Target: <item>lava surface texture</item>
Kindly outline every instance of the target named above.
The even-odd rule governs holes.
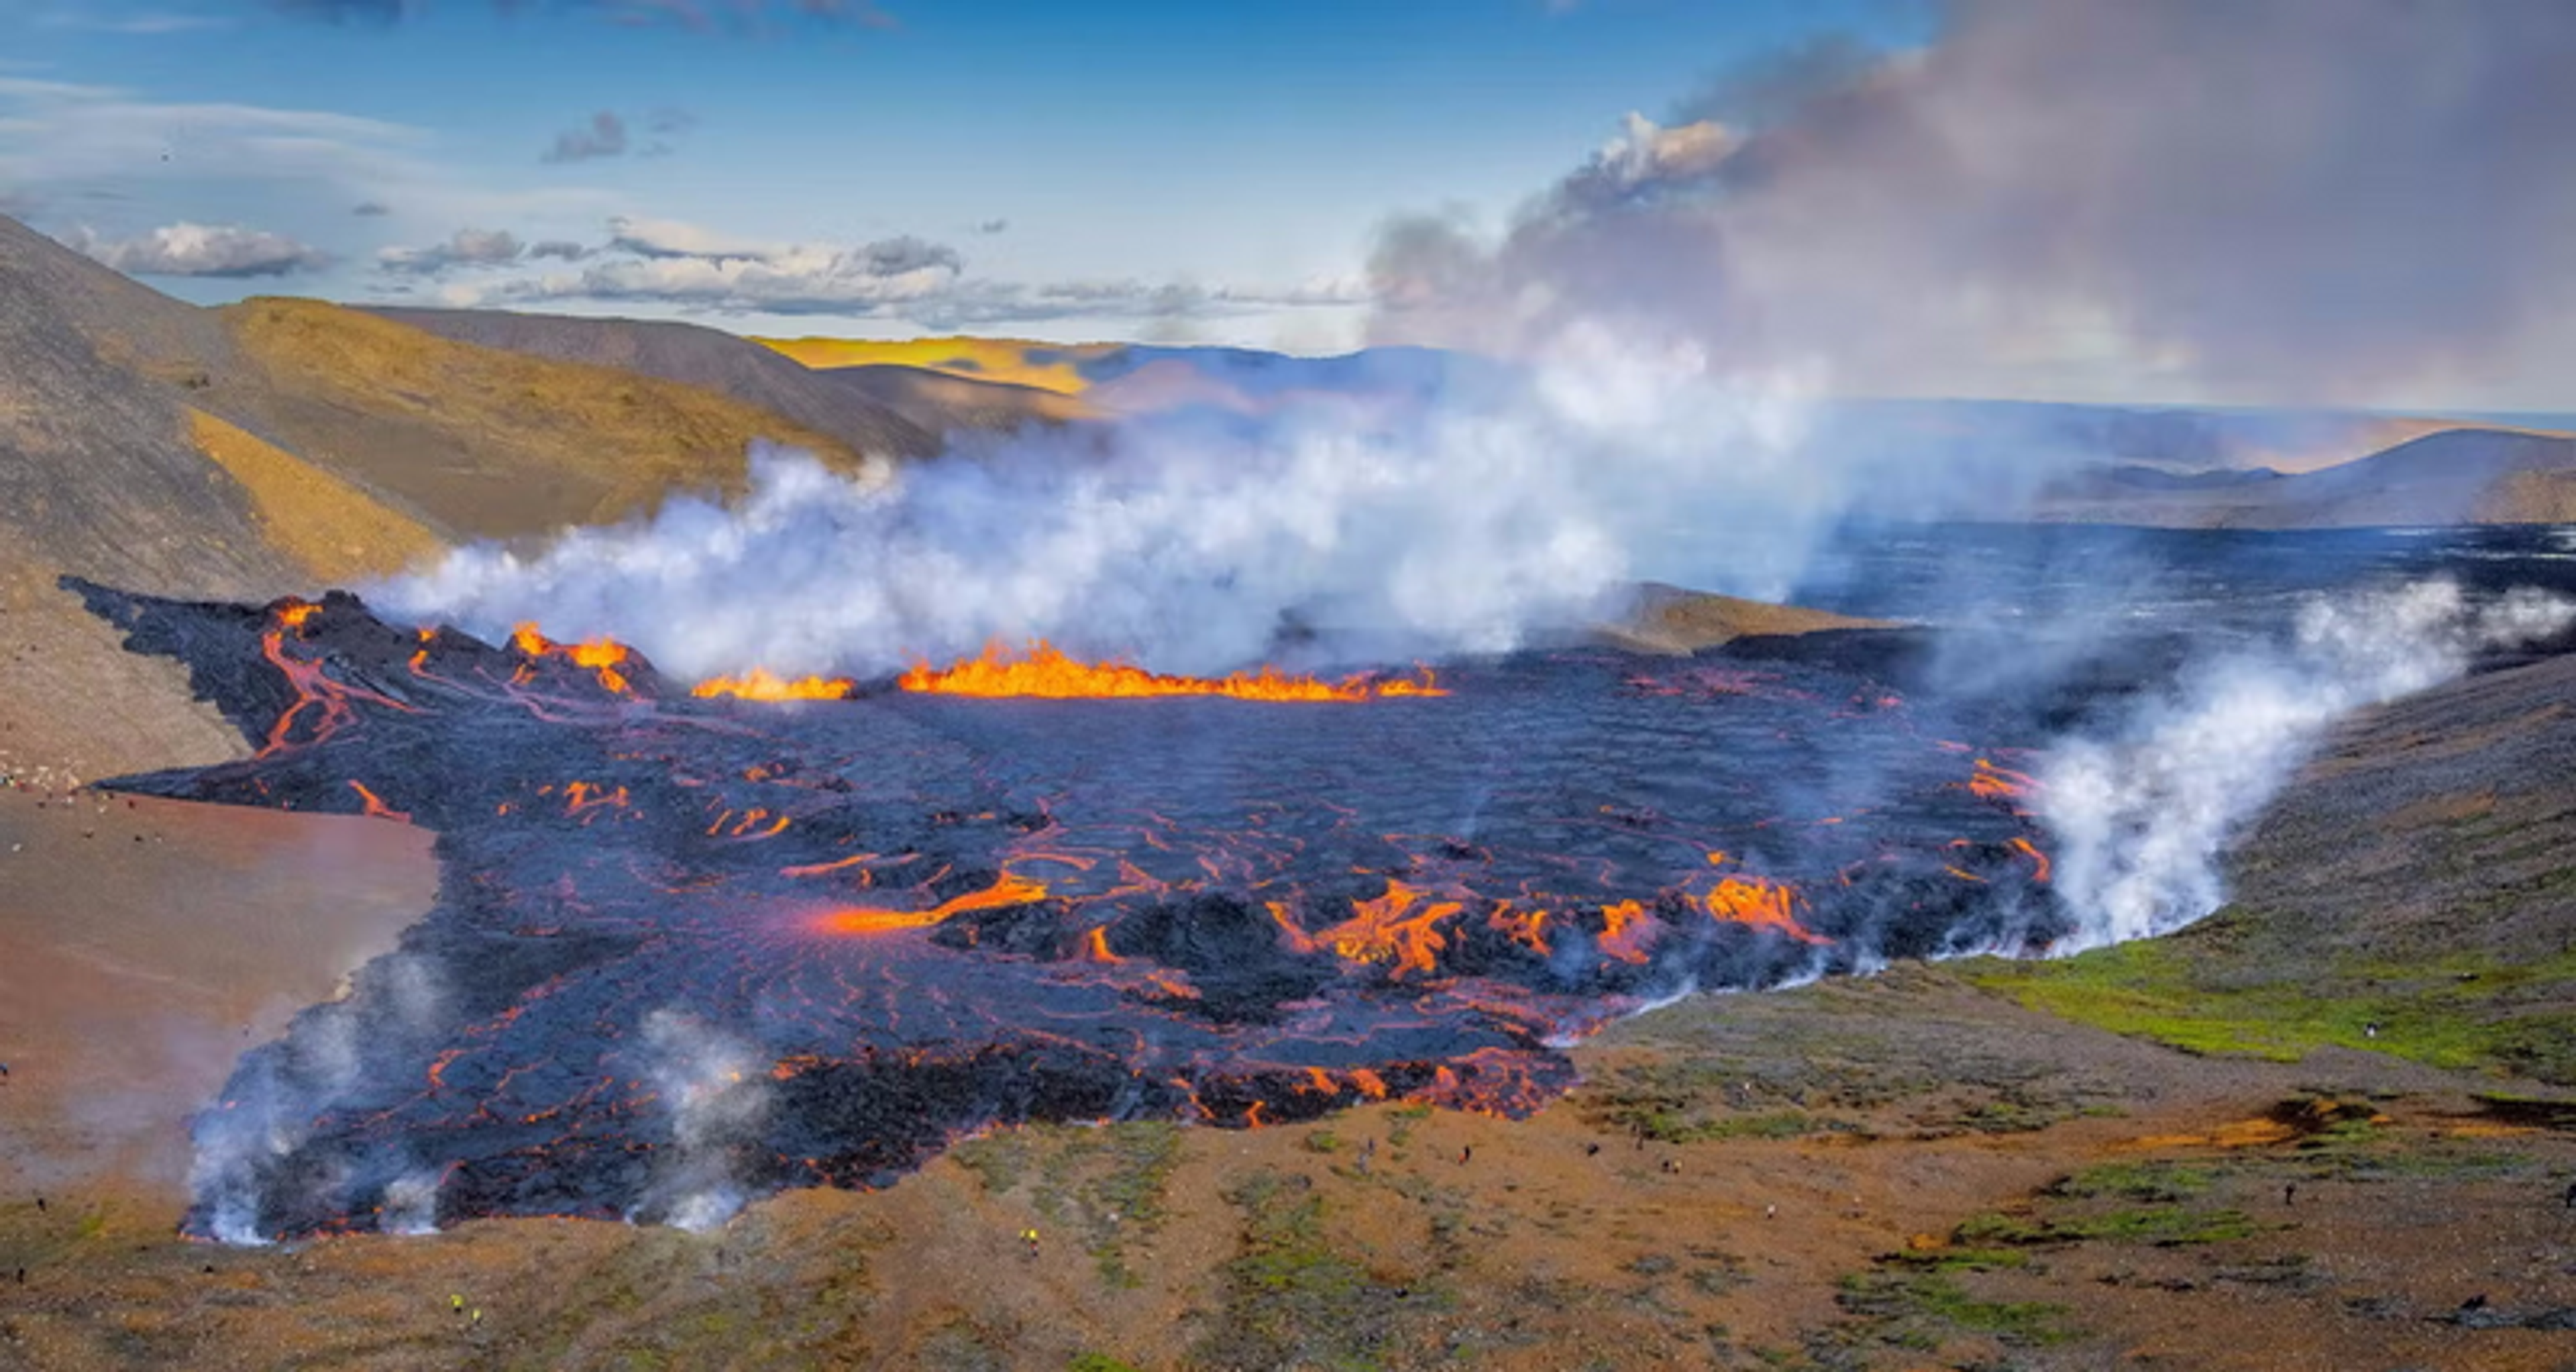
[[[250,761],[111,783],[158,796],[398,818],[438,833],[439,902],[337,999],[244,1056],[220,1098],[197,1118],[194,1232],[235,1239],[432,1226],[487,1215],[577,1215],[697,1224],[778,1187],[882,1185],[965,1134],[1018,1121],[1166,1118],[1258,1127],[1381,1097],[1520,1114],[1571,1082],[1560,1046],[1609,1018],[1687,989],[1754,988],[1943,951],[2032,948],[2062,931],[2006,722],[1937,711],[1824,654],[1653,659],[1587,649],[1525,654],[1444,670],[1447,695],[1320,703],[946,698],[863,684],[851,699],[786,705],[699,697],[634,656],[387,626],[349,595],[255,607],[177,603],[76,586],[140,651],[171,655],[261,749]]]

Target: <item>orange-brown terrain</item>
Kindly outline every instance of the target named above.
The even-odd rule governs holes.
[[[483,1220],[425,1237],[356,1236],[238,1249],[181,1239],[188,1120],[249,1046],[397,939],[436,888],[428,834],[402,824],[126,799],[77,782],[246,752],[167,661],[130,654],[51,579],[67,570],[140,590],[255,598],[388,571],[454,542],[629,514],[676,487],[737,484],[749,438],[798,441],[845,465],[919,453],[965,376],[817,392],[771,351],[698,338],[385,318],[287,300],[204,311],[170,302],[0,220],[0,739],[0,1367],[1517,1367],[2567,1368],[2576,1314],[2576,848],[2576,658],[2491,673],[2352,721],[2232,859],[2237,904],[2178,936],[2044,965],[1961,962],[1772,994],[1694,998],[1623,1023],[1572,1051],[1582,1084],[1523,1122],[1392,1104],[1251,1132],[1150,1123],[1012,1130],[970,1141],[883,1191],[779,1194],[709,1233],[571,1220]],[[1656,652],[1832,624],[1831,618],[1651,591],[1623,640]],[[2513,449],[2496,470],[2523,484],[2551,481],[2562,452]],[[1075,415],[995,388],[976,401],[1010,422]],[[2379,510],[2422,452],[2347,492],[2354,510]]]

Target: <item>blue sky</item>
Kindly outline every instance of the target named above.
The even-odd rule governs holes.
[[[1150,0],[1084,4],[902,0],[817,18],[788,3],[703,0],[721,19],[691,24],[684,0],[582,5],[410,0],[394,22],[331,22],[260,0],[0,0],[0,207],[186,298],[209,302],[261,291],[697,318],[739,331],[900,335],[957,329],[1056,338],[1169,337],[1318,350],[1354,341],[1372,233],[1391,213],[1461,207],[1494,226],[1604,145],[1631,109],[1658,116],[1721,70],[1831,32],[1894,48],[1922,40],[1929,20],[1915,0],[1489,0],[1271,5]],[[769,256],[755,289],[719,272],[707,246]],[[585,285],[612,258],[633,269],[603,291]],[[838,283],[800,296],[808,272]],[[852,253],[874,264],[853,284]]]

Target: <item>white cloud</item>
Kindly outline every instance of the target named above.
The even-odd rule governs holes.
[[[1214,286],[1111,278],[1033,283],[974,277],[955,248],[907,234],[853,245],[786,244],[741,238],[680,221],[623,217],[611,221],[609,242],[589,267],[449,288],[443,298],[462,305],[658,304],[690,311],[777,316],[829,315],[898,319],[934,329],[1079,318],[1218,317],[1311,306],[1353,306],[1370,301],[1367,284],[1356,278],[1322,278],[1292,287]]]
[[[279,234],[231,226],[211,226],[181,222],[123,240],[104,240],[84,230],[73,235],[67,245],[114,269],[136,275],[233,278],[280,276],[319,269],[330,264],[328,254]]]

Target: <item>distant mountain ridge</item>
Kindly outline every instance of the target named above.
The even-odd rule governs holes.
[[[2354,461],[2299,474],[2214,473],[2141,479],[2135,467],[2071,479],[2046,489],[2033,504],[2029,516],[2041,520],[2196,528],[2279,529],[2477,524],[2576,524],[2576,437],[2463,426],[2432,432]]]

